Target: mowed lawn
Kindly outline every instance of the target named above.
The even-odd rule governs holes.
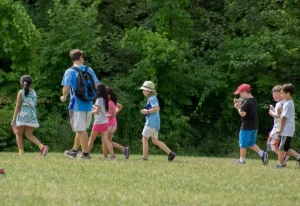
[[[167,156],[150,156],[148,163],[139,160],[140,156],[132,155],[129,160],[125,160],[120,154],[117,161],[107,161],[101,160],[100,155],[93,154],[91,160],[71,159],[59,153],[49,153],[47,157],[41,158],[38,153],[26,153],[24,157],[11,153],[0,153],[0,167],[5,169],[5,175],[0,175],[0,205],[112,205],[300,205],[300,170],[295,160],[288,161],[288,168],[280,169],[275,169],[276,160],[270,161],[268,166],[262,166],[259,159],[247,160],[247,165],[233,165],[234,159],[227,158],[177,157],[173,163],[167,163]]]

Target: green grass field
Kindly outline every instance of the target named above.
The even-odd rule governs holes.
[[[300,204],[300,170],[295,160],[288,161],[288,168],[280,169],[275,169],[276,160],[270,161],[268,166],[262,166],[259,159],[247,160],[247,165],[233,165],[234,159],[224,158],[178,157],[171,163],[167,163],[167,156],[151,156],[148,162],[139,161],[139,156],[132,155],[129,160],[125,160],[120,154],[117,161],[105,161],[100,159],[100,155],[92,154],[92,160],[70,159],[62,154],[54,153],[49,153],[46,158],[41,158],[38,153],[28,153],[23,156],[11,153],[0,153],[0,168],[4,168],[6,174],[0,176],[0,205],[112,205],[296,205]]]

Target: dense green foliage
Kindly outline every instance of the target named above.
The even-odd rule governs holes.
[[[59,101],[61,90],[60,84],[64,72],[71,64],[68,54],[71,49],[78,48],[84,50],[86,64],[91,66],[103,82],[115,89],[124,108],[118,117],[118,132],[115,139],[121,143],[130,145],[136,153],[140,148],[141,129],[144,120],[139,111],[145,105],[145,99],[139,89],[144,80],[153,80],[156,84],[161,108],[162,128],[159,137],[173,149],[181,154],[226,155],[233,153],[238,149],[237,136],[240,120],[233,106],[233,93],[238,85],[245,82],[253,85],[253,94],[259,102],[259,116],[260,124],[258,144],[264,146],[266,136],[272,125],[272,121],[267,112],[268,105],[273,103],[270,91],[275,84],[293,83],[297,89],[294,98],[297,112],[300,108],[299,90],[300,62],[300,3],[293,0],[284,1],[274,0],[257,1],[253,0],[197,0],[167,0],[163,1],[155,0],[102,0],[25,0],[18,2],[10,0],[1,0],[0,5],[1,18],[0,25],[0,138],[0,150],[15,150],[15,141],[9,125],[13,112],[20,76],[28,72],[34,79],[34,87],[40,99],[38,109],[41,127],[34,133],[55,151],[61,151],[72,146],[73,136],[67,118],[67,105]],[[300,134],[297,128],[293,145],[299,148],[299,142],[297,138]],[[32,144],[28,144],[26,150],[33,148]]]

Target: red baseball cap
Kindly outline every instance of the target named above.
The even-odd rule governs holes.
[[[251,86],[248,84],[241,84],[234,93],[236,95],[241,93],[242,92],[248,91],[247,92],[251,91]]]

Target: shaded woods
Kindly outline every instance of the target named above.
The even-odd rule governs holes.
[[[105,0],[25,0],[21,1],[1,0],[0,5],[0,142],[0,151],[16,151],[15,140],[10,126],[16,99],[17,92],[20,88],[18,79],[24,74],[30,74],[34,79],[33,87],[39,96],[38,115],[41,127],[34,133],[54,151],[61,152],[72,144],[74,136],[68,121],[67,104],[59,101],[61,90],[61,82],[64,72],[71,64],[68,54],[71,49],[78,48],[84,51],[86,64],[92,67],[102,82],[115,89],[124,108],[118,115],[118,131],[116,137],[117,141],[131,146],[133,152],[141,152],[141,135],[144,119],[139,110],[144,107],[145,99],[138,87],[146,80],[152,80],[156,85],[161,108],[162,125],[160,138],[179,154],[202,155],[230,155],[238,151],[238,132],[240,121],[239,116],[233,106],[233,93],[238,85],[245,82],[252,85],[253,93],[259,104],[259,129],[258,144],[264,149],[267,134],[272,126],[272,120],[267,109],[269,104],[274,104],[270,91],[275,84],[294,83],[296,90],[294,99],[297,113],[300,108],[299,95],[300,87],[300,49],[300,3],[292,0],[287,1],[271,0],[233,0],[229,1],[219,0]],[[299,124],[296,118],[296,130],[294,148],[299,148]],[[30,150],[33,145],[25,143],[26,150]],[[161,152],[153,146],[150,153]]]

